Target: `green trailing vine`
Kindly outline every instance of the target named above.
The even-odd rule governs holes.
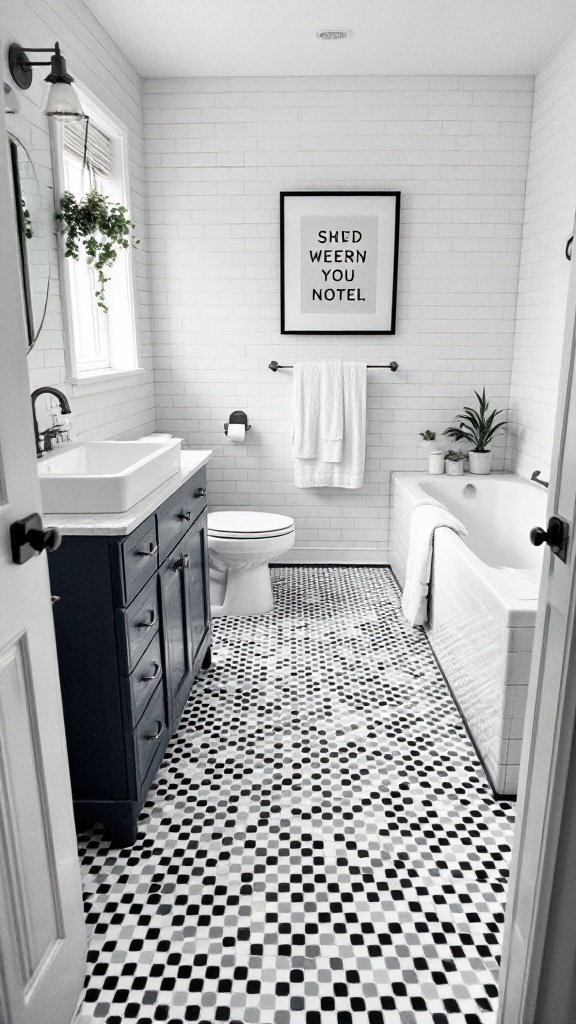
[[[98,305],[106,314],[108,310],[105,301],[105,287],[110,278],[106,275],[105,270],[113,267],[120,250],[129,248],[130,240],[135,246],[140,241],[131,235],[136,225],[129,219],[127,208],[120,204],[112,202],[95,189],[91,189],[80,201],[69,191],[64,192],[60,201],[60,209],[56,216],[66,234],[65,256],[76,260],[80,260],[80,246],[83,245],[88,265],[92,265],[97,272],[99,287],[95,293]]]
[[[24,231],[26,239],[31,239],[34,237],[32,227],[31,215],[26,205],[25,199],[21,198],[21,203],[24,226]]]

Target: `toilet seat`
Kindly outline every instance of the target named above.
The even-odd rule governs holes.
[[[208,514],[208,535],[215,538],[248,539],[257,540],[285,536],[295,531],[293,517],[270,513],[243,511],[222,511]]]

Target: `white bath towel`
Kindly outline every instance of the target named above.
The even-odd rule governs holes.
[[[424,624],[428,618],[428,596],[432,562],[435,529],[446,527],[455,531],[461,537],[467,537],[467,530],[461,522],[439,503],[431,504],[421,503],[414,508],[411,516],[406,578],[401,605],[404,616],[414,626]]]
[[[293,456],[298,459],[310,459],[316,457],[318,449],[320,419],[319,415],[320,401],[320,363],[311,362],[309,363],[296,363],[294,367],[293,408],[294,431],[293,446]]]
[[[324,462],[340,462],[343,454],[344,410],[343,387],[343,365],[341,360],[322,362],[320,366],[320,438],[319,451],[315,454]]]
[[[295,429],[294,433],[295,485],[302,488],[323,487],[356,488],[362,486],[364,471],[366,423],[366,364],[346,362],[341,364],[340,372],[336,369],[318,373],[317,384],[312,374],[310,387],[305,374],[299,371],[296,380],[298,392],[295,396]],[[303,398],[299,387],[303,380],[305,389],[309,397],[318,394],[317,418],[313,416],[310,405],[313,398]],[[308,429],[310,438],[303,437],[303,429]]]
[[[301,459],[319,459],[324,462],[338,462],[342,459],[343,437],[343,369],[341,360],[321,362],[297,363],[294,368],[294,457]]]

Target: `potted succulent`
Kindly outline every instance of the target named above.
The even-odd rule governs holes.
[[[430,429],[420,432],[421,441],[420,444],[428,455],[429,465],[428,472],[434,475],[440,474],[444,472],[443,455],[442,451],[438,448],[438,444],[436,440],[436,432]]]
[[[459,421],[458,426],[452,426],[445,429],[444,434],[459,442],[466,441],[472,446],[468,453],[471,474],[486,475],[491,471],[492,457],[492,452],[489,446],[494,437],[507,426],[507,421],[496,419],[504,410],[494,410],[488,414],[489,404],[483,387],[482,394],[474,392],[478,401],[478,408],[464,407],[464,411],[454,418]]]
[[[420,446],[428,454],[437,448],[436,436],[436,432],[430,429],[427,429],[419,434],[421,439]]]
[[[431,446],[431,442],[434,442],[436,439],[436,432],[427,428],[425,431],[421,432],[419,436],[422,438],[422,446],[429,450]]]
[[[466,455],[463,451],[451,449],[444,453],[445,467],[445,471],[447,475],[459,476],[463,474]]]

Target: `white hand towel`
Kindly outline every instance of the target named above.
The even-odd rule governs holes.
[[[320,373],[320,449],[317,453],[319,458],[324,462],[340,462],[343,454],[343,365],[341,360],[321,362]]]
[[[294,417],[294,431],[293,452],[295,459],[312,459],[316,457],[318,450],[320,420],[319,416],[320,402],[320,363],[312,362],[308,363],[296,363],[294,367],[294,385],[293,389]]]
[[[341,458],[339,462],[329,460],[326,456],[333,455],[335,438],[331,441],[322,437],[322,430],[320,426],[316,457],[311,458],[299,458],[295,449],[295,486],[300,487],[324,487],[357,488],[362,485],[364,473],[366,429],[366,364],[347,362],[342,364],[342,411],[343,429]],[[337,414],[332,422],[337,425]],[[338,426],[334,426],[335,433]]]
[[[424,624],[428,618],[428,596],[433,552],[434,534],[437,528],[444,527],[452,529],[462,538],[468,535],[465,526],[441,504],[423,504],[414,507],[411,516],[406,578],[401,605],[404,616],[414,626]]]

